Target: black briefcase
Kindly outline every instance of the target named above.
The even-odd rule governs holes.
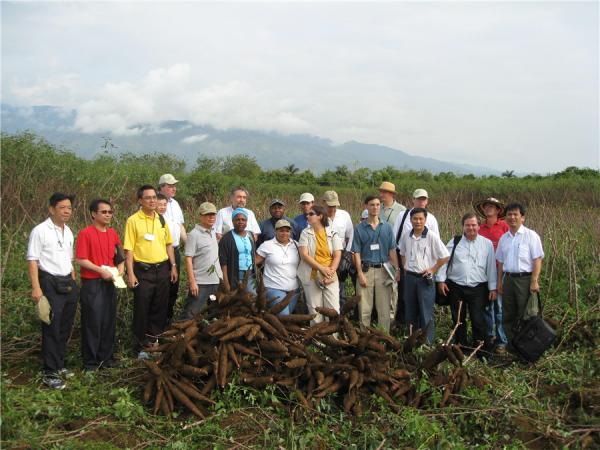
[[[549,347],[550,349],[556,338],[556,332],[541,316],[542,307],[540,302],[540,315],[534,316],[522,323],[519,331],[513,339],[512,344],[522,358],[530,362],[536,362]]]

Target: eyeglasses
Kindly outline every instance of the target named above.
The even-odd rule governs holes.
[[[141,198],[144,200],[157,200],[157,196],[145,196]]]
[[[111,210],[100,210],[98,211],[97,212],[97,213],[104,214],[113,215],[113,211]]]
[[[306,214],[309,216],[313,216],[317,215],[317,213],[313,211],[310,211]]]

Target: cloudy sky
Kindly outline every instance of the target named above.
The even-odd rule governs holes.
[[[144,2],[124,3],[2,2],[2,101],[16,106],[53,105],[77,109],[76,127],[83,132],[131,133],[131,125],[176,119],[223,128],[233,127],[319,135],[339,143],[351,140],[390,146],[413,154],[495,168],[547,173],[573,165],[599,168],[599,2],[469,2],[329,3],[204,3]]]

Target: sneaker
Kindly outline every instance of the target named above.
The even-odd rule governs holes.
[[[65,368],[63,368],[59,370],[58,369],[57,374],[58,376],[64,379],[68,379],[73,377],[75,376],[74,372],[71,371]]]
[[[140,351],[138,354],[137,359],[142,360],[147,360],[151,359],[149,354],[148,353],[144,351]]]
[[[51,389],[60,390],[64,389],[66,387],[66,383],[59,377],[56,375],[46,375],[43,379],[43,383]]]
[[[506,355],[507,353],[507,351],[506,346],[502,345],[499,345],[495,348],[494,352],[495,354],[500,355]]]

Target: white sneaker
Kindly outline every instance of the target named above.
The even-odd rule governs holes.
[[[73,378],[75,375],[75,373],[65,368],[64,368],[57,370],[57,375],[64,379],[66,379]]]
[[[57,390],[61,390],[65,388],[66,387],[66,383],[60,378],[56,375],[48,375],[43,377],[43,383],[49,387],[49,388]]]
[[[138,354],[137,359],[140,360],[147,360],[151,359],[150,355],[146,352],[144,351],[140,351]]]

